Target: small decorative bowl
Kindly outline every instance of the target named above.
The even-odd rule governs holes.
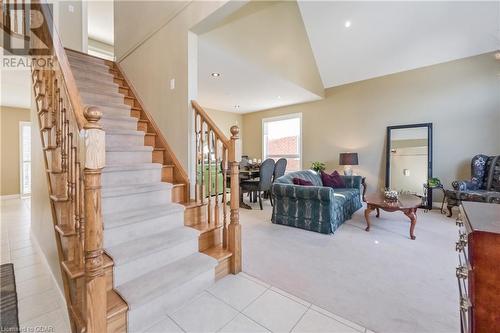
[[[385,190],[384,193],[384,197],[389,200],[393,200],[394,201],[398,199],[398,192],[394,190]]]

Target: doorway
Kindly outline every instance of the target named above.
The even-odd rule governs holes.
[[[20,121],[19,125],[19,129],[20,137],[19,141],[20,157],[20,193],[21,197],[26,197],[30,196],[31,192],[31,122]]]

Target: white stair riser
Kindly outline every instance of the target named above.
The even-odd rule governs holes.
[[[159,317],[172,312],[186,304],[203,291],[208,288],[214,283],[215,277],[215,273],[214,269],[210,269],[172,291],[166,294],[164,294],[152,301],[135,308],[131,308],[128,313],[128,328],[129,332],[140,332],[152,326],[153,323],[157,322]]]
[[[144,135],[120,134],[114,134],[106,133],[106,137],[105,142],[106,147],[117,147],[125,145],[130,146],[143,146],[144,144]]]
[[[149,183],[160,182],[161,180],[162,172],[161,168],[156,168],[152,169],[127,170],[108,172],[102,172],[102,185],[105,187],[120,185],[146,184]]]
[[[137,130],[137,118],[131,117],[129,119],[109,118],[103,117],[100,119],[100,123],[104,130],[111,129],[118,129]]]
[[[123,164],[127,165],[141,163],[152,163],[152,151],[106,151],[106,165],[118,165]]]
[[[135,223],[128,224],[123,226],[110,229],[104,229],[104,248],[110,247],[121,243],[144,237],[150,236],[176,228],[184,225],[183,218],[184,220],[184,215],[183,211],[178,213],[172,214],[149,219]],[[104,224],[106,227],[106,219],[104,216]]]
[[[153,206],[171,202],[171,189],[166,189],[158,191],[152,191],[140,193],[134,193],[129,195],[125,195],[109,197],[102,197],[102,213],[104,214],[127,211],[134,207],[141,207],[141,208]]]
[[[166,265],[191,254],[198,252],[198,238],[196,237],[180,243],[167,249],[163,249],[124,264],[119,264],[114,266],[114,285],[117,287],[140,276],[158,268],[159,265]]]

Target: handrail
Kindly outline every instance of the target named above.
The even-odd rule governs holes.
[[[230,271],[234,274],[241,272],[241,227],[239,223],[239,206],[240,202],[239,175],[239,164],[236,158],[236,142],[239,138],[239,126],[231,126],[231,138],[227,138],[198,103],[193,100],[192,104],[194,112],[194,130],[196,145],[195,154],[196,176],[195,197],[196,201],[206,205],[208,224],[217,227],[222,227],[222,247],[231,253]],[[227,208],[228,203],[230,207],[230,216],[228,225]],[[228,189],[228,177],[230,181]]]
[[[33,0],[32,5],[39,5],[45,20],[44,24],[53,27],[47,29],[52,42],[54,55],[57,57],[65,84],[73,110],[79,130],[82,131],[87,123],[87,119],[85,117],[85,107],[78,90],[75,79],[71,70],[68,59],[58,33],[56,25],[54,23],[53,15],[46,3],[42,3],[42,0]]]
[[[224,144],[227,148],[230,144],[229,140],[225,135],[218,127],[215,123],[206,112],[197,102],[193,100],[192,103],[193,108],[197,111],[195,112],[198,113],[214,132]]]

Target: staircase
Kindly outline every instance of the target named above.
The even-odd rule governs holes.
[[[190,180],[149,113],[145,111],[134,89],[116,63],[62,48],[57,32],[50,29],[52,18],[49,8],[35,1],[30,7],[43,13],[45,21],[42,27],[46,40],[36,38],[50,47],[54,67],[32,67],[33,87],[45,160],[56,238],[69,314],[74,332],[141,332],[161,320],[165,313],[180,306],[227,274],[241,272],[241,240],[238,212],[238,167],[235,161],[235,150],[238,128],[232,128],[232,137],[228,140],[194,101],[197,145],[196,170],[203,170],[205,160],[216,172],[207,179],[197,173],[194,200],[190,194]],[[224,188],[216,186],[212,194],[212,177]],[[208,144],[209,155],[203,157],[204,142]],[[34,55],[42,48],[32,45]],[[227,213],[230,197],[230,219]]]

